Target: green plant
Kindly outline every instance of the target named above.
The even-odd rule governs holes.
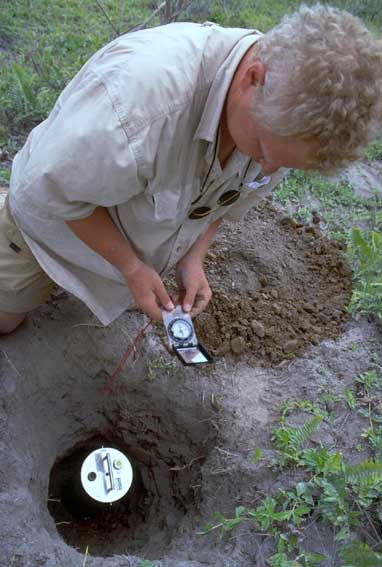
[[[300,427],[296,428],[285,426],[275,429],[274,432],[273,439],[276,447],[279,451],[284,463],[291,461],[294,462],[298,462],[301,454],[301,445],[310,438],[322,420],[322,416],[318,415],[309,420]]]
[[[182,369],[173,358],[167,359],[161,355],[148,361],[147,376],[148,380],[152,381],[156,378],[158,374],[169,376],[182,376]]]
[[[346,401],[348,406],[351,410],[355,408],[356,404],[356,399],[353,393],[350,389],[346,388],[344,390],[344,397]]]
[[[354,280],[355,284],[349,309],[351,313],[374,314],[380,319],[382,316],[382,234],[375,231],[363,231],[357,228],[353,228],[350,233],[350,239],[347,254],[354,266]]]
[[[227,534],[243,522],[251,522],[258,535],[274,540],[274,553],[267,557],[267,564],[271,567],[319,567],[327,558],[323,554],[310,552],[304,548],[302,535],[306,526],[314,521],[328,524],[333,529],[342,561],[341,567],[363,567],[367,565],[380,566],[381,555],[374,546],[381,543],[376,526],[376,517],[382,518],[382,461],[369,459],[357,464],[347,465],[341,453],[324,446],[303,447],[329,416],[310,400],[287,401],[282,404],[280,421],[281,427],[274,429],[273,440],[279,455],[276,465],[282,469],[293,467],[306,477],[291,487],[279,488],[273,496],[265,494],[255,507],[237,506],[233,517],[226,517],[220,513],[215,515],[216,522],[207,525],[202,533],[206,534],[217,529]],[[379,392],[380,382],[378,372],[374,368],[356,377],[359,398],[348,389],[343,393],[350,409],[354,410],[366,394],[370,397]],[[287,424],[286,419],[294,410],[314,414],[299,427],[292,427]],[[367,417],[370,423],[380,418],[372,402]],[[363,533],[368,535],[367,543],[360,539]]]
[[[382,141],[378,139],[376,139],[371,144],[366,152],[366,157],[368,161],[373,161],[375,160],[382,161]]]
[[[251,463],[254,464],[258,463],[259,459],[260,460],[262,453],[261,449],[260,448],[256,448],[253,456],[251,460]]]
[[[3,0],[0,23],[0,36],[2,40],[0,55],[1,80],[0,85],[0,147],[8,146],[16,136],[18,148],[30,129],[46,117],[58,95],[91,54],[117,35],[116,30],[111,26],[97,3],[92,0],[56,2],[49,0],[35,0],[29,3],[22,0]],[[107,11],[113,25],[118,24],[118,32],[123,33],[133,25],[143,21],[151,12],[150,3],[146,0],[141,2],[110,0],[107,4]],[[159,23],[157,18],[152,24]]]
[[[155,567],[154,563],[152,561],[146,560],[140,560],[137,567]]]
[[[378,198],[366,199],[356,194],[350,183],[342,181],[334,182],[318,174],[292,170],[282,181],[277,188],[274,194],[276,201],[282,204],[288,214],[298,221],[307,223],[312,220],[311,214],[312,210],[316,210],[321,220],[320,226],[331,238],[341,241],[346,241],[349,227],[360,225],[376,228],[382,222],[381,204]]]
[[[378,374],[376,369],[372,369],[359,374],[355,379],[355,383],[360,386],[365,394],[368,395],[371,393],[374,388],[381,388],[381,379]]]
[[[9,168],[1,167],[0,165],[0,184],[8,185],[10,180],[10,170]]]
[[[358,541],[354,541],[343,546],[341,550],[341,558],[343,562],[341,567],[380,567],[382,563],[382,553],[375,552],[366,544]]]

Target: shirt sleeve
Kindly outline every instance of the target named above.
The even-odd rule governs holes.
[[[271,179],[268,184],[258,189],[249,189],[247,194],[243,199],[239,199],[227,212],[224,216],[224,220],[235,221],[240,221],[251,208],[271,193],[276,186],[280,183],[289,170],[288,168],[281,168],[271,175]]]
[[[84,218],[90,215],[97,206],[109,207],[123,203],[144,190],[143,180],[139,178],[137,165],[132,146],[114,108],[106,87],[92,71],[87,71],[65,89],[47,120],[32,132],[24,148],[16,158],[14,166],[15,171],[11,183],[11,190],[19,208],[25,208],[37,218],[69,220]]]

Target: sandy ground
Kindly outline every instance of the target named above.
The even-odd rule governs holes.
[[[2,463],[0,477],[0,565],[6,567],[76,567],[83,564],[85,550],[88,545],[87,567],[144,566],[143,559],[151,560],[156,567],[247,566],[265,567],[272,539],[256,536],[246,524],[222,540],[216,531],[204,537],[198,533],[217,511],[230,515],[238,504],[250,505],[264,492],[271,493],[281,484],[292,480],[268,467],[273,455],[271,436],[282,400],[307,398],[321,404],[324,392],[339,394],[352,385],[357,374],[368,369],[376,355],[382,356],[381,331],[374,323],[350,320],[344,311],[350,292],[350,274],[338,246],[328,241],[314,224],[304,228],[284,218],[267,202],[240,223],[225,226],[207,259],[207,269],[215,297],[209,309],[195,321],[199,336],[217,357],[213,365],[186,369],[166,351],[163,330],[158,324],[147,331],[108,394],[103,389],[125,350],[147,321],[144,315],[136,312],[127,313],[109,327],[104,329],[80,302],[59,289],[51,301],[35,312],[15,334],[0,339],[1,404],[0,409],[0,447]],[[73,450],[97,439],[126,447],[138,471],[139,485],[133,502],[114,506],[98,519],[77,520],[62,507],[58,469]],[[338,402],[333,409],[333,427],[321,430],[319,440],[342,449],[348,462],[361,459],[354,451],[362,426],[351,418],[345,403]],[[326,566],[335,565],[336,545],[331,534],[314,523],[304,535],[307,548],[330,555]],[[251,457],[258,446],[264,456],[258,464],[251,464]]]

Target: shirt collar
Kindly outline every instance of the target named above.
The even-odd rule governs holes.
[[[214,151],[214,143],[217,142],[217,137],[221,115],[228,90],[235,72],[241,60],[250,47],[256,43],[261,36],[260,32],[253,32],[241,39],[218,70],[212,83],[203,112],[202,116],[195,133],[194,140],[200,139],[205,140],[211,144],[207,151],[208,154]]]

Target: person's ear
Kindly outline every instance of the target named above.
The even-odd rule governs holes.
[[[245,75],[247,86],[259,86],[259,85],[263,86],[265,82],[265,78],[266,72],[265,66],[260,59],[255,59],[249,64],[246,70]]]

